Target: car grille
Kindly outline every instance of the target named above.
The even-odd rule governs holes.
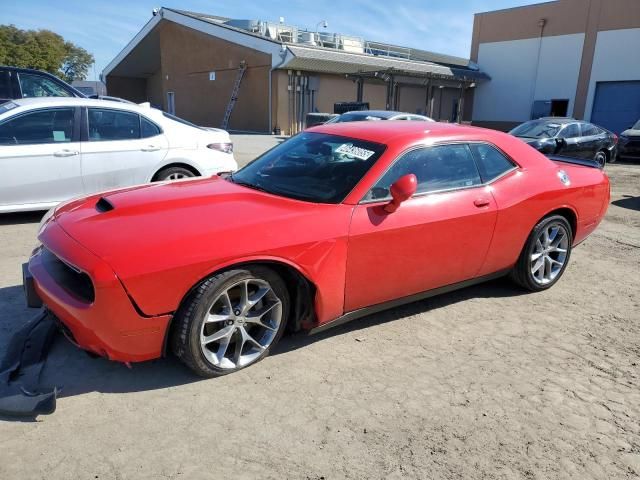
[[[52,278],[69,294],[78,300],[87,303],[92,303],[95,299],[95,292],[93,284],[89,276],[85,273],[68,264],[60,259],[48,249],[43,248],[41,254],[42,264]]]

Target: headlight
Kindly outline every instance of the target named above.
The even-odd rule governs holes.
[[[52,207],[52,208],[48,210],[42,218],[38,227],[38,236],[43,232],[47,225],[52,219],[55,213],[55,211],[57,207]]]

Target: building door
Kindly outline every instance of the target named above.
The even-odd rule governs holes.
[[[175,115],[175,93],[173,92],[167,92],[167,112],[172,115]]]
[[[596,91],[591,118],[592,123],[619,134],[640,119],[640,81],[620,81],[618,82],[598,82],[596,85]]]

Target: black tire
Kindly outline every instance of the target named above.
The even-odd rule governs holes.
[[[286,327],[289,311],[290,302],[288,290],[280,276],[270,269],[262,266],[248,266],[237,269],[229,270],[212,276],[197,286],[187,297],[176,314],[172,327],[171,342],[173,352],[181,361],[198,375],[208,378],[229,374],[258,362],[268,355],[270,349],[279,341]],[[207,359],[203,353],[200,338],[205,318],[217,298],[235,284],[250,279],[267,282],[282,306],[280,322],[276,332],[267,348],[261,352],[257,358],[246,365],[233,368],[220,368]]]
[[[175,180],[183,178],[189,178],[197,176],[193,171],[183,167],[169,167],[161,170],[154,176],[154,181],[160,181]]]
[[[603,168],[604,168],[607,162],[608,155],[607,155],[606,151],[602,150],[599,150],[594,157],[594,161],[595,161]]]
[[[510,278],[517,284],[527,290],[535,292],[545,290],[553,286],[561,277],[569,262],[570,258],[573,240],[573,232],[569,223],[565,217],[560,215],[552,215],[542,219],[532,230],[516,263],[510,274]],[[547,283],[543,284],[537,282],[531,270],[531,256],[534,252],[536,245],[536,241],[543,230],[552,226],[554,224],[559,224],[563,226],[568,236],[568,246],[564,263],[554,279]]]

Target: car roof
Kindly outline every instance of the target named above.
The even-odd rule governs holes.
[[[395,111],[379,110],[356,110],[354,111],[345,112],[345,114],[354,114],[364,116],[374,116],[382,118],[390,118],[394,116],[401,115],[415,115],[404,112]]]
[[[11,99],[9,101],[14,103],[20,107],[43,107],[80,106],[108,108],[134,111],[138,113],[149,113],[150,106],[141,105],[123,102],[117,102],[110,100],[95,99],[74,97],[31,97],[29,98]]]

